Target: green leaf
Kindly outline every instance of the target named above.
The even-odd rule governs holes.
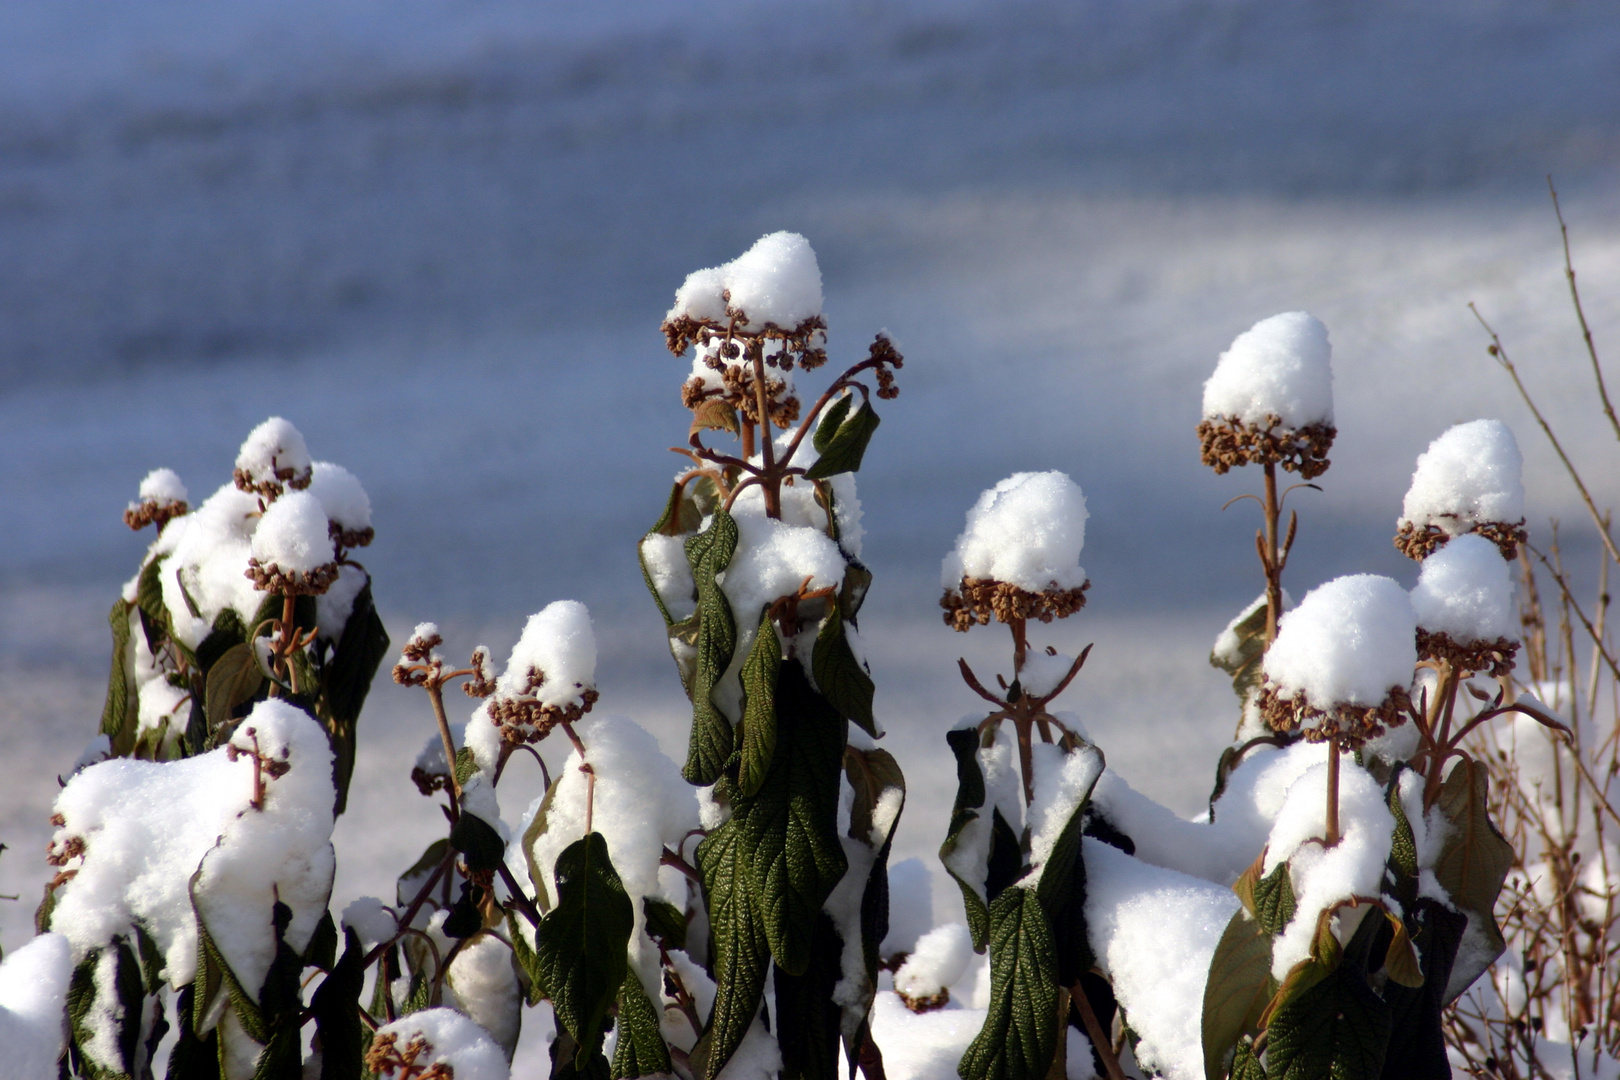
[[[403,905],[409,904],[427,877],[444,859],[449,847],[448,840],[441,838],[432,842],[414,864],[397,879],[396,890],[396,903]]]
[[[837,600],[838,609],[846,621],[853,626],[873,580],[872,572],[859,562],[851,560],[846,566],[844,578],[841,584]]]
[[[1465,757],[1445,777],[1437,805],[1450,828],[1435,862],[1434,874],[1457,908],[1468,917],[1468,933],[1480,947],[1467,950],[1463,966],[1452,974],[1459,992],[1488,967],[1505,950],[1505,941],[1494,915],[1494,906],[1513,860],[1513,849],[1490,821],[1487,807],[1488,773],[1485,764]]]
[[[840,1031],[851,1059],[849,1073],[853,1077],[874,995],[881,961],[880,947],[889,930],[890,902],[888,863],[894,834],[905,804],[905,780],[893,755],[882,749],[865,750],[847,746],[843,766],[853,794],[848,835],[863,844],[877,848],[862,892],[859,920],[865,975],[864,984],[847,988]],[[898,795],[898,805],[892,805],[892,817],[886,822],[877,815],[878,808],[889,791]]]
[[[774,973],[775,999],[774,1028],[783,1059],[781,1077],[785,1080],[838,1080],[838,1053],[841,1030],[841,1008],[834,998],[834,991],[842,977],[841,958],[843,943],[832,921],[824,911],[815,916],[810,962],[800,975],[790,975],[778,967]]]
[[[740,725],[740,758],[737,782],[739,792],[746,797],[756,794],[766,778],[776,749],[777,729],[775,698],[779,670],[782,664],[781,645],[767,607],[762,611],[753,644],[741,668],[740,675],[744,695],[742,719]]]
[[[1027,870],[1024,861],[1018,835],[1002,815],[998,807],[992,810],[992,835],[985,882],[987,899],[991,903],[1008,887],[1023,877]]]
[[[827,478],[840,473],[858,471],[868,444],[880,421],[868,402],[863,401],[855,411],[841,421],[825,442],[819,458],[806,472],[806,478],[812,480]],[[816,444],[823,444],[819,427],[815,439]],[[830,414],[821,424],[826,427]]]
[[[515,959],[528,984],[525,995],[525,1003],[532,1006],[549,997],[544,981],[544,974],[540,969],[537,955],[522,932],[515,909],[509,908],[507,912],[507,931]]]
[[[217,1028],[200,1038],[196,1035],[193,1022],[194,1018],[196,990],[189,984],[180,989],[176,997],[175,1010],[178,1027],[178,1036],[171,1050],[166,1074],[167,1080],[220,1080],[218,1037]]]
[[[329,910],[323,913],[304,952],[303,959],[305,966],[316,967],[323,971],[330,972],[338,958],[337,946],[339,941],[337,926]]]
[[[736,409],[722,398],[711,398],[702,402],[694,409],[689,435],[694,435],[703,430],[723,430],[735,435],[740,435],[741,431],[740,422]]]
[[[134,660],[130,616],[133,606],[119,598],[114,603],[107,617],[114,637],[106,700],[99,730],[110,739],[112,756],[128,756],[134,747],[138,710],[137,684],[129,671]]]
[[[423,969],[412,973],[405,999],[400,1006],[399,1015],[403,1016],[426,1010],[432,1006],[432,983]]]
[[[1254,1052],[1254,1040],[1247,1038],[1238,1041],[1229,1080],[1267,1080],[1265,1068]]]
[[[769,960],[769,944],[756,902],[737,819],[733,817],[715,830],[698,846],[696,858],[704,880],[705,903],[709,918],[716,994],[706,1029],[692,1053],[694,1074],[703,1080],[713,1080],[731,1058],[753,1022],[761,1004]]]
[[[1236,647],[1220,652],[1212,650],[1209,658],[1210,664],[1231,676],[1234,691],[1241,701],[1247,701],[1248,697],[1259,685],[1261,677],[1261,664],[1266,648],[1265,636],[1267,617],[1266,597],[1262,595],[1226,631],[1236,635]]]
[[[139,922],[135,926],[137,946],[137,953],[141,966],[146,992],[150,994],[157,994],[164,984],[165,957],[154,940],[144,929]]]
[[[171,619],[164,600],[161,580],[162,566],[166,556],[160,556],[144,565],[138,579],[136,606],[140,612],[143,629],[147,639],[149,651],[156,655],[164,641],[170,637]]]
[[[536,861],[534,854],[535,845],[546,830],[551,806],[560,782],[560,776],[547,789],[529,825],[521,837],[521,847],[524,853],[530,881],[535,890],[535,903],[543,913],[549,908],[549,880]]]
[[[334,754],[334,775],[337,791],[336,813],[343,813],[354,763],[357,723],[377,670],[388,653],[390,640],[373,600],[369,577],[355,598],[334,650],[319,674],[320,700],[319,717],[327,727]]]
[[[1085,915],[1086,893],[1085,863],[1082,854],[1082,840],[1091,790],[1080,793],[1065,825],[1042,868],[1035,890],[1051,926],[1058,959],[1057,979],[1060,986],[1072,986],[1084,972],[1090,970],[1095,960],[1087,934]],[[1093,785],[1105,767],[1102,752],[1090,743],[1081,743],[1066,752],[1072,755],[1086,755],[1094,759]]]
[[[833,605],[819,631],[813,651],[812,666],[816,684],[822,694],[842,716],[854,722],[874,738],[879,735],[873,711],[874,683],[852,650],[844,629],[842,616],[837,606]]]
[[[474,773],[478,772],[478,765],[471,748],[463,745],[455,750],[455,781],[458,786],[464,786]]]
[[[977,756],[980,735],[974,728],[960,728],[947,731],[946,738],[956,760],[958,787],[946,838],[939,851],[939,857],[963,895],[966,918],[975,949],[983,953],[988,939],[988,910],[981,890],[985,881],[987,867],[983,864],[969,869],[973,877],[964,877],[960,860],[955,857],[962,843],[964,831],[979,818],[986,796],[984,777]]]
[[[1257,920],[1240,909],[1229,922],[1213,954],[1204,993],[1202,1011],[1202,1035],[1206,1080],[1221,1080],[1226,1076],[1225,1059],[1244,1036],[1258,1033],[1260,1016],[1278,988],[1271,974],[1272,942]]]
[[[1442,1025],[1442,1010],[1446,1002],[1446,990],[1468,918],[1430,898],[1422,898],[1406,909],[1408,925],[1417,927],[1411,938],[1420,956],[1425,975],[1422,987],[1409,988],[1390,981],[1382,991],[1392,1015],[1390,1047],[1399,1047],[1401,1052],[1387,1055],[1381,1080],[1443,1080],[1451,1075]]]
[[[492,872],[500,866],[505,854],[505,844],[494,827],[475,814],[464,810],[452,827],[449,836],[450,845],[463,855],[468,868],[473,873]]]
[[[609,857],[607,841],[601,834],[593,832],[561,851],[554,870],[558,905],[542,919],[537,930],[536,954],[559,1023],[578,1044],[573,1065],[579,1070],[601,1049],[603,1021],[624,983],[628,967],[626,950],[634,922],[633,906]]]
[[[1419,869],[1414,833],[1406,814],[1399,792],[1399,781],[1407,766],[1399,763],[1393,770],[1386,791],[1386,802],[1395,820],[1395,828],[1392,836],[1391,851],[1387,864],[1390,877],[1394,884],[1392,894],[1400,904],[1403,911],[1410,911],[1417,900]]]
[[[711,785],[719,776],[734,750],[734,733],[730,722],[712,701],[713,690],[729,666],[737,640],[733,613],[716,579],[729,565],[738,541],[737,523],[722,509],[716,509],[708,529],[686,540],[686,551],[698,590],[696,662],[690,689],[693,705],[693,717],[688,758],[682,776],[695,785]]]
[[[1239,879],[1233,887],[1247,910],[1258,919],[1261,928],[1267,935],[1274,936],[1280,933],[1293,918],[1297,907],[1287,863],[1280,863],[1264,878],[1260,877],[1264,856],[1264,852]]]
[[[1368,985],[1368,961],[1388,923],[1375,909],[1364,915],[1349,943],[1341,950],[1331,930],[1327,911],[1323,913],[1310,960],[1296,967],[1278,995],[1285,998],[1270,1016],[1267,1028],[1266,1073],[1271,1080],[1378,1080],[1390,1045],[1391,1017],[1389,1006]],[[1291,993],[1289,984],[1296,982],[1296,973],[1305,974]]]
[[[633,1080],[642,1076],[673,1073],[673,1068],[668,1049],[661,1032],[658,1013],[634,969],[629,969],[618,997],[618,1040],[610,1070],[611,1080]]]
[[[231,647],[211,666],[206,680],[205,703],[207,720],[210,733],[217,732],[232,719],[237,709],[255,698],[263,687],[266,681],[251,644],[243,643]]]
[[[669,902],[655,896],[644,896],[642,900],[645,934],[668,950],[686,950],[688,925],[682,912]]]
[[[818,455],[825,454],[848,414],[854,399],[853,393],[846,392],[827,407],[812,437],[812,443]]]
[[[587,1054],[581,1053],[575,1040],[565,1031],[560,1031],[549,1049],[553,1065],[551,1080],[611,1080],[611,1065],[600,1051]]]
[[[310,1004],[322,1053],[321,1080],[350,1080],[361,1075],[364,1040],[359,1013],[359,1001],[365,977],[363,962],[366,951],[354,930],[346,928],[343,954],[315,992]]]
[[[119,1059],[105,1068],[79,1053],[88,1075],[98,1080],[114,1080],[132,1075],[140,1038],[145,989],[138,959],[124,937],[118,936],[107,946],[93,950],[72,972],[67,998],[68,1019],[75,1049],[95,1040],[106,1046],[105,1034],[95,1030],[96,1017],[110,1017],[114,1026],[111,1041]],[[114,967],[111,991],[117,1000],[113,1003],[101,1000],[104,989],[96,986],[95,972],[110,950]]]
[[[839,788],[847,729],[844,721],[810,685],[800,663],[782,664],[776,689],[778,744],[772,765],[758,795],[734,801],[732,818],[740,830],[747,865],[774,961],[790,974],[803,973],[810,959],[810,937],[815,918],[848,866],[837,828]]]
[[[1044,910],[1034,890],[1009,887],[989,906],[991,996],[983,1028],[963,1056],[957,1068],[962,1080],[1038,1080],[1046,1075],[1054,1057],[1059,1029],[1056,950]]]

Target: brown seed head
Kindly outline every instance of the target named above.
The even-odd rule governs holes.
[[[245,576],[253,581],[257,590],[284,595],[323,595],[340,574],[340,568],[336,562],[327,563],[307,572],[293,571],[283,571],[276,563],[262,564],[255,558],[250,557]]]
[[[1421,561],[1447,543],[1454,536],[1431,522],[1419,527],[1411,521],[1401,520],[1393,542],[1398,551],[1414,560]],[[1523,518],[1514,523],[1492,521],[1476,523],[1457,535],[1476,533],[1496,544],[1505,561],[1517,559],[1518,545],[1528,541]],[[1462,524],[1462,519],[1454,515],[1442,515],[1448,518]]]
[[[126,525],[133,530],[137,531],[155,522],[160,533],[171,519],[187,514],[189,510],[188,503],[182,500],[161,500],[146,499],[137,504],[132,504],[124,511],[123,518]]]
[[[1416,633],[1419,658],[1448,661],[1454,669],[1499,678],[1507,675],[1512,671],[1519,644],[1506,638],[1498,638],[1492,641],[1457,641],[1444,632],[1430,632],[1420,627]]]
[[[1373,706],[1359,706],[1341,702],[1326,708],[1318,707],[1301,692],[1285,699],[1268,679],[1262,686],[1256,699],[1262,720],[1273,730],[1285,734],[1302,730],[1308,742],[1327,742],[1335,733],[1344,747],[1353,750],[1392,727],[1405,723],[1411,703],[1406,688],[1392,685],[1383,701]]]
[[[1233,417],[1202,421],[1196,429],[1200,439],[1202,462],[1222,475],[1234,467],[1250,464],[1280,464],[1285,471],[1298,473],[1306,481],[1324,473],[1331,464],[1327,456],[1336,435],[1336,427],[1320,422],[1297,429],[1282,426],[1280,418],[1272,414],[1263,428]]]
[[[986,625],[993,618],[1004,623],[1033,619],[1049,623],[1055,618],[1065,618],[1082,608],[1086,601],[1085,593],[1090,584],[1089,579],[1076,588],[1063,589],[1054,582],[1041,592],[1033,592],[993,579],[976,579],[964,577],[956,589],[946,589],[940,601],[945,624],[964,632],[974,625]]]

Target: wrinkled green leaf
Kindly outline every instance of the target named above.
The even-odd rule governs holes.
[[[495,871],[500,865],[505,855],[505,843],[493,826],[474,813],[463,811],[451,829],[449,839],[451,846],[463,855],[469,871],[477,873]]]
[[[611,1080],[633,1080],[642,1076],[670,1074],[673,1068],[668,1050],[660,1029],[658,1013],[634,969],[628,971],[618,998],[618,1040],[610,1069]]]
[[[1375,910],[1366,914],[1335,964],[1324,952],[1339,950],[1335,940],[1327,949],[1320,948],[1324,934],[1331,940],[1331,931],[1319,931],[1311,965],[1332,966],[1326,973],[1315,976],[1283,1002],[1270,1017],[1267,1032],[1266,1073],[1270,1080],[1378,1080],[1383,1068],[1391,1031],[1390,1007],[1368,985],[1368,958],[1388,922]]]
[[[1445,1080],[1451,1073],[1441,1021],[1447,987],[1468,917],[1429,898],[1423,898],[1407,909],[1408,925],[1417,927],[1411,936],[1422,963],[1424,979],[1422,986],[1413,989],[1393,982],[1387,983],[1382,994],[1391,1012],[1390,1053],[1386,1058],[1381,1080]]]
[[[1297,907],[1286,862],[1280,863],[1265,877],[1260,877],[1262,860],[1257,859],[1233,887],[1247,910],[1256,917],[1265,933],[1271,936],[1279,934],[1293,918]]]
[[[1236,636],[1236,647],[1223,653],[1212,650],[1209,659],[1209,664],[1231,676],[1233,688],[1240,701],[1247,701],[1249,695],[1258,687],[1261,676],[1261,664],[1266,648],[1265,636],[1267,617],[1266,599],[1263,594],[1229,630]]]
[[[818,455],[826,453],[838,431],[847,417],[854,399],[854,394],[846,392],[827,407],[812,437],[812,443]]]
[[[1458,762],[1444,780],[1437,805],[1450,828],[1433,867],[1435,876],[1459,910],[1469,917],[1468,936],[1477,935],[1480,948],[1465,951],[1466,967],[1454,969],[1452,980],[1459,994],[1505,950],[1505,941],[1494,914],[1494,906],[1513,860],[1513,849],[1490,821],[1487,806],[1488,772],[1485,763],[1466,758]]]
[[[321,1080],[349,1080],[362,1074],[362,1057],[365,1041],[359,1016],[359,999],[363,989],[365,970],[362,964],[366,951],[354,930],[346,928],[343,954],[315,992],[310,1005],[322,1051]]]
[[[207,678],[205,696],[206,715],[210,732],[216,732],[231,720],[239,707],[253,700],[262,689],[266,681],[251,645],[244,643],[230,647],[210,668]]]
[[[683,913],[667,901],[655,896],[643,896],[642,901],[646,934],[669,950],[685,950],[688,926]]]
[[[133,651],[130,616],[133,606],[120,599],[114,602],[108,616],[113,638],[113,646],[106,698],[99,731],[110,739],[112,756],[127,756],[133,748],[138,715],[137,684],[130,671],[133,660]]]
[[[818,633],[812,656],[812,668],[819,691],[839,713],[874,737],[879,735],[873,711],[874,685],[868,673],[854,654],[847,637],[839,609],[833,604]]]
[[[514,956],[527,984],[525,988],[525,1003],[532,1006],[550,997],[544,982],[544,974],[540,969],[537,955],[522,931],[515,909],[508,908],[507,913],[507,929]]]
[[[977,757],[980,736],[974,728],[959,728],[946,732],[946,739],[956,759],[958,786],[947,836],[939,851],[939,857],[963,895],[966,918],[975,949],[983,953],[988,939],[988,908],[981,891],[985,881],[986,865],[966,868],[971,877],[964,877],[957,853],[965,830],[978,819],[986,797],[985,782]]]
[[[775,972],[775,1000],[774,1027],[783,1059],[782,1080],[838,1080],[838,1053],[841,1029],[841,1010],[833,995],[842,974],[840,965],[843,943],[831,919],[823,912],[815,916],[810,961],[801,975],[790,975],[778,967]]]
[[[1030,1080],[1045,1077],[1054,1056],[1059,1032],[1057,970],[1057,956],[1045,912],[1036,893],[1024,888],[1008,888],[990,906],[990,999],[985,1024],[961,1059],[957,1069],[963,1080]]]
[[[157,654],[163,642],[169,638],[171,621],[163,596],[161,574],[166,557],[161,556],[145,564],[138,579],[136,606],[139,610],[150,653]]]
[[[880,947],[889,930],[890,902],[888,864],[893,838],[905,802],[905,780],[893,755],[882,749],[865,750],[847,746],[843,766],[853,794],[848,835],[861,843],[877,849],[863,889],[859,918],[865,979],[858,987],[847,988],[841,1023],[841,1032],[849,1060],[849,1074],[853,1077],[876,987],[881,960]]]
[[[729,603],[715,578],[727,568],[739,542],[736,522],[722,509],[716,509],[708,529],[686,540],[686,551],[698,590],[696,661],[690,688],[693,705],[693,718],[688,756],[682,775],[693,785],[711,785],[719,776],[734,750],[734,732],[729,721],[712,700],[712,692],[729,665],[736,645],[736,627]]]
[[[1206,1080],[1221,1080],[1226,1076],[1225,1059],[1244,1035],[1257,1034],[1261,1014],[1279,987],[1271,974],[1272,942],[1257,920],[1240,909],[1229,922],[1213,954],[1203,999],[1202,1028]]]
[[[1389,877],[1393,883],[1391,893],[1400,904],[1403,911],[1410,911],[1417,900],[1419,869],[1414,833],[1399,795],[1399,780],[1406,767],[1403,763],[1395,767],[1386,789],[1386,802],[1395,822],[1387,868]]]
[[[319,717],[327,727],[334,754],[334,776],[337,792],[336,813],[343,813],[354,762],[357,722],[379,666],[388,653],[390,640],[372,599],[371,583],[369,578],[354,599],[351,611],[330,657],[319,673],[321,700]]]
[[[537,931],[536,954],[560,1026],[567,1030],[578,1045],[574,1061],[575,1069],[583,1069],[590,1058],[601,1051],[603,1021],[624,983],[628,967],[626,950],[635,919],[632,904],[610,859],[606,838],[594,831],[560,852],[554,867],[558,905],[542,919]]]
[[[132,1074],[139,1043],[145,989],[138,959],[124,938],[116,937],[109,945],[91,951],[72,973],[67,996],[67,1013],[74,1046],[86,1075],[98,1080],[119,1080]],[[109,1034],[119,1059],[104,1066],[87,1057],[81,1048],[93,1041],[106,1045],[95,1028],[96,1017],[111,1016],[116,1028]],[[112,950],[114,969],[112,992],[116,1002],[101,1001],[102,990],[95,985],[95,972],[108,950]]]
[[[1086,901],[1086,876],[1082,843],[1091,791],[1089,787],[1079,794],[1067,821],[1042,868],[1035,890],[1050,923],[1058,959],[1057,984],[1068,988],[1093,966],[1094,959],[1087,933],[1084,912]],[[1072,755],[1087,755],[1095,760],[1093,784],[1104,768],[1103,753],[1091,744],[1082,743],[1066,752]]]
[[[868,444],[880,421],[868,402],[864,401],[840,422],[827,439],[818,459],[805,473],[808,480],[822,479],[841,473],[859,471]],[[821,432],[818,427],[816,442],[822,444]]]
[[[739,793],[745,796],[755,795],[766,778],[776,749],[777,731],[775,696],[779,672],[782,664],[781,645],[767,607],[761,614],[753,644],[741,668],[740,676],[744,694],[742,719],[740,725],[740,757],[737,785]]]
[[[770,958],[763,918],[757,908],[741,835],[742,830],[734,816],[714,831],[698,846],[696,858],[704,879],[705,902],[709,917],[716,995],[705,1031],[692,1053],[693,1071],[702,1080],[713,1080],[731,1058],[758,1014]]]

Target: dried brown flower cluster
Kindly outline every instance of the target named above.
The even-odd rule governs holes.
[[[1456,670],[1486,675],[1497,679],[1512,672],[1519,644],[1506,638],[1499,638],[1492,641],[1473,641],[1459,642],[1443,632],[1432,633],[1420,627],[1417,632],[1417,648],[1420,659],[1445,660]]]
[[[747,365],[735,364],[718,364],[723,387],[717,389],[707,386],[704,379],[695,376],[682,386],[682,402],[684,407],[694,410],[706,400],[720,398],[735,408],[751,423],[760,424],[753,368]],[[797,421],[802,406],[797,396],[788,391],[786,380],[767,375],[765,389],[770,421],[779,429],[785,429]]]
[[[896,398],[899,392],[895,384],[893,369],[903,368],[904,360],[887,335],[879,332],[869,348],[868,362],[875,364],[874,373],[878,384],[877,395],[880,399],[889,400]]]
[[[1412,522],[1404,520],[1399,523],[1394,545],[1401,553],[1414,560],[1421,561],[1452,539],[1453,535],[1431,523],[1419,526]],[[1480,522],[1465,531],[1478,534],[1496,544],[1504,559],[1510,561],[1517,558],[1518,545],[1528,542],[1523,518],[1516,522]],[[1446,515],[1460,521],[1454,515]]]
[[[46,860],[48,864],[54,867],[62,867],[74,859],[83,855],[86,850],[85,840],[81,836],[73,835],[64,839],[59,846],[54,840],[48,847]],[[53,816],[52,823],[59,826],[66,823],[58,820],[58,816]]]
[[[188,513],[189,509],[188,502],[181,500],[161,500],[147,499],[137,504],[132,504],[124,511],[123,518],[126,525],[133,530],[138,531],[150,524],[155,523],[160,533],[170,520]]]
[[[558,723],[575,723],[589,712],[599,697],[598,690],[576,684],[579,700],[559,706],[540,703],[533,695],[545,682],[545,674],[538,668],[530,667],[523,689],[513,694],[498,694],[489,701],[487,711],[492,721],[501,727],[502,741],[509,743],[531,743],[540,740]]]
[[[1197,430],[1200,439],[1202,462],[1222,475],[1234,467],[1249,464],[1280,464],[1284,470],[1297,473],[1307,481],[1324,473],[1331,464],[1327,456],[1336,435],[1336,427],[1321,421],[1296,429],[1281,426],[1281,418],[1271,414],[1263,428],[1232,417],[1201,421]]]
[[[948,989],[942,988],[937,994],[913,997],[903,992],[896,991],[902,1002],[909,1011],[916,1014],[921,1014],[942,1009],[950,1002],[950,994]]]
[[[374,528],[369,527],[359,530],[349,530],[341,528],[336,522],[329,521],[329,534],[336,545],[346,549],[351,549],[368,546],[374,538],[375,534]]]
[[[287,596],[324,594],[339,575],[340,569],[336,562],[326,563],[307,572],[283,570],[275,563],[262,564],[255,558],[250,557],[245,576],[252,580],[257,590]]]
[[[989,579],[964,578],[956,589],[947,589],[940,600],[945,624],[965,633],[972,625],[986,625],[994,618],[1003,623],[1035,619],[1049,623],[1055,618],[1065,618],[1085,606],[1089,579],[1076,588],[1062,589],[1054,583],[1041,592],[1032,592],[1007,583]]]
[[[1411,706],[1410,697],[1404,688],[1392,685],[1383,701],[1373,706],[1360,706],[1341,702],[1325,709],[1316,706],[1302,693],[1286,698],[1281,696],[1274,684],[1268,681],[1262,685],[1256,700],[1262,719],[1273,730],[1284,734],[1302,730],[1307,741],[1321,743],[1336,735],[1345,749],[1354,749],[1384,733],[1387,728],[1397,727],[1406,722]]]
[[[821,316],[814,316],[789,330],[768,322],[760,331],[745,332],[737,328],[749,324],[747,313],[730,307],[730,293],[722,293],[727,305],[728,323],[695,319],[684,315],[665,321],[661,326],[669,351],[677,357],[695,345],[713,349],[717,356],[735,361],[752,358],[756,354],[746,350],[757,349],[766,366],[789,370],[796,366],[804,370],[813,370],[826,362],[826,322]],[[766,342],[781,343],[766,353]]]
[[[303,490],[309,487],[313,478],[312,468],[298,470],[283,467],[274,469],[273,479],[258,481],[251,472],[238,468],[233,470],[233,479],[236,487],[243,492],[258,495],[268,501],[278,498],[286,489]]]
[[[402,1049],[398,1044],[399,1034],[390,1032],[376,1035],[366,1053],[364,1061],[367,1071],[382,1080],[454,1080],[454,1070],[449,1064],[420,1062],[422,1058],[433,1055],[433,1048],[421,1033],[415,1033]]]

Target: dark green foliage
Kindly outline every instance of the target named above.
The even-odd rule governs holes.
[[[728,1062],[752,1024],[759,1009],[770,958],[763,917],[755,899],[741,832],[734,818],[710,834],[697,849],[698,866],[702,872],[714,960],[712,972],[718,987],[708,1024],[692,1055],[694,1073],[703,1080],[712,1080]]]
[[[952,864],[951,856],[955,854],[964,830],[979,817],[986,798],[984,777],[976,755],[980,737],[975,728],[958,728],[947,732],[946,739],[956,760],[958,786],[946,839],[941,845],[939,856],[963,895],[967,923],[976,950],[983,952],[988,938],[988,912],[986,903],[976,886],[984,884],[982,877],[976,882],[963,878]]]
[[[877,737],[878,731],[873,711],[874,685],[867,671],[853,653],[844,630],[844,621],[838,606],[834,604],[820,630],[813,651],[812,668],[817,686],[822,694],[840,715],[857,724],[870,735]]]
[[[1024,876],[1026,869],[1017,833],[997,809],[992,809],[992,841],[988,858],[985,885],[987,901],[993,904],[1002,891]]]
[[[840,964],[843,943],[831,919],[823,912],[815,917],[809,963],[801,975],[790,975],[777,966],[775,973],[775,1028],[783,1058],[782,1080],[838,1080],[838,1054],[841,1026],[841,1009],[833,999],[833,991],[842,975]]]
[[[1391,1009],[1368,984],[1369,967],[1376,967],[1374,956],[1381,934],[1387,942],[1387,922],[1374,909],[1365,916],[1336,964],[1316,981],[1290,997],[1271,1016],[1267,1030],[1266,1076],[1273,1080],[1377,1080],[1383,1069],[1391,1031]],[[1326,957],[1316,957],[1310,963],[1327,967]]]
[[[369,577],[355,599],[349,616],[332,652],[321,669],[319,679],[321,696],[318,716],[326,726],[334,754],[334,777],[337,794],[336,813],[344,812],[355,755],[357,722],[377,669],[388,653],[390,641],[373,601]]]
[[[1051,928],[1057,957],[1057,986],[1070,987],[1093,966],[1094,958],[1088,937],[1084,912],[1086,897],[1086,874],[1082,843],[1090,795],[1089,789],[1078,800],[1042,868],[1036,891]],[[1093,747],[1081,746],[1068,753],[1094,755],[1098,759],[1096,775],[1100,776],[1103,766],[1101,753]]]
[[[479,873],[494,871],[501,863],[504,857],[506,845],[492,825],[473,813],[463,810],[450,830],[449,841],[453,848],[462,854],[469,871]]]
[[[669,902],[654,896],[643,896],[642,901],[645,931],[648,936],[670,950],[684,950],[686,946],[688,925],[682,912]]]
[[[1411,937],[1420,957],[1425,978],[1422,987],[1410,988],[1389,980],[1382,993],[1391,1010],[1391,1052],[1386,1058],[1381,1080],[1446,1080],[1451,1074],[1441,1023],[1441,1012],[1446,1000],[1446,989],[1468,917],[1426,897],[1406,909],[1409,928],[1417,927]]]
[[[1044,910],[1036,893],[1024,888],[1008,888],[989,905],[991,992],[985,1025],[959,1062],[958,1071],[963,1080],[1038,1080],[1045,1076],[1055,1054],[1059,1025],[1056,951]]]
[[[1514,850],[1489,819],[1487,804],[1488,772],[1485,763],[1464,758],[1445,776],[1437,806],[1451,827],[1433,866],[1436,878],[1458,909],[1468,917],[1469,927],[1477,930],[1491,951],[1470,950],[1462,986],[1473,980],[1505,950],[1505,942],[1494,914],[1494,906],[1512,862]]]
[[[628,971],[618,997],[619,1040],[610,1067],[612,1080],[632,1080],[641,1076],[672,1073],[673,1069],[667,1046],[660,1030],[658,1013],[634,969]]]
[[[737,777],[737,789],[742,796],[756,795],[765,780],[776,749],[777,727],[775,692],[782,663],[781,646],[767,608],[761,615],[753,644],[740,672],[743,695],[743,712],[740,724],[740,758]]]
[[[1232,917],[1213,954],[1203,999],[1202,1034],[1206,1080],[1220,1080],[1225,1074],[1225,1055],[1236,1047],[1241,1037],[1257,1033],[1262,1012],[1277,990],[1277,985],[1271,974],[1272,941],[1257,919],[1240,909]]]
[[[537,961],[560,1025],[577,1044],[573,1065],[584,1070],[591,1059],[600,1056],[603,1020],[619,995],[628,971],[626,950],[635,919],[631,902],[610,860],[606,839],[594,832],[566,847],[556,858],[555,873],[558,905],[542,919],[536,933]]]
[[[849,411],[850,396],[846,396],[828,409],[817,430],[814,441],[820,457],[806,472],[808,480],[822,479],[844,472],[859,471],[868,443],[881,421],[865,399],[853,412]]]
[[[697,626],[695,639],[696,661],[688,689],[694,706],[690,746],[683,774],[691,784],[710,785],[720,776],[734,749],[734,734],[730,722],[712,701],[712,692],[729,665],[737,642],[733,614],[716,578],[729,565],[739,539],[736,523],[723,509],[716,509],[708,529],[687,539],[685,547],[698,592]]]
[[[93,950],[72,972],[67,997],[67,1013],[80,1074],[93,1080],[122,1080],[133,1073],[140,1041],[141,1020],[145,989],[138,959],[125,938],[117,937],[106,947]],[[95,1036],[89,1025],[92,1010],[98,1013],[114,1012],[118,1017],[114,1042],[120,1059],[106,1067],[99,1066],[77,1049]],[[111,990],[117,1004],[102,1003],[98,1000],[105,989],[96,987],[96,970],[110,949],[114,966]]]
[[[358,1001],[363,988],[365,970],[362,964],[366,951],[353,929],[346,929],[343,954],[313,995],[310,1008],[313,1015],[322,1056],[321,1080],[349,1080],[360,1075],[365,1040],[358,1011]]]
[[[120,598],[114,602],[108,617],[113,639],[113,646],[106,700],[99,731],[110,739],[113,756],[125,756],[133,748],[137,715],[136,682],[128,670],[131,648],[130,605]]]

